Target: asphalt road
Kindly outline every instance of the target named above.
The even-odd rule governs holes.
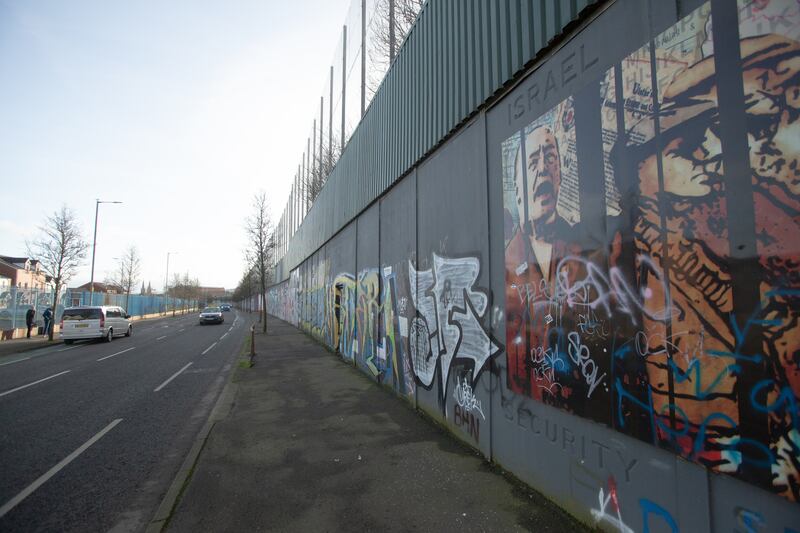
[[[196,315],[135,322],[133,336],[106,343],[93,341],[50,347],[0,359],[0,478],[0,531],[139,531],[146,527],[216,400],[236,360],[250,323],[248,316],[230,312],[223,325],[197,325]]]

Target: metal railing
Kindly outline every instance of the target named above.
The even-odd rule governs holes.
[[[286,253],[290,239],[298,229],[373,99],[400,47],[404,38],[426,0],[352,0],[334,50],[331,65],[325,74],[321,94],[311,113],[311,127],[307,139],[301,143],[302,155],[292,182],[291,193],[274,229],[274,262],[280,261]]]
[[[35,313],[34,319],[36,327],[44,327],[43,313],[48,307],[52,308],[54,298],[54,290],[10,287],[0,291],[0,331],[5,332],[26,327],[26,315],[29,309],[34,309]],[[60,316],[64,306],[60,301],[57,312],[53,316]]]
[[[107,305],[123,307],[132,316],[141,316],[178,311],[187,311],[198,307],[198,301],[170,297],[166,298],[162,295],[121,294],[91,293],[87,291],[76,291],[66,290],[60,295],[58,308],[53,314],[54,320],[58,322],[65,307],[88,305]],[[52,308],[54,300],[54,291],[50,289],[34,289],[15,287],[0,290],[0,332],[4,332],[3,338],[9,338],[14,330],[26,327],[26,317],[28,310],[33,309],[35,313],[34,317],[35,327],[44,327],[43,313],[48,308]]]
[[[478,2],[443,0],[426,0],[408,30],[396,37],[396,56],[389,64],[370,102],[365,101],[365,109],[354,131],[349,131],[347,121],[340,122],[347,145],[336,153],[336,165],[325,178],[326,183],[312,205],[297,205],[304,187],[298,180],[275,233],[275,282],[285,280],[293,270],[438,146],[503,91],[511,81],[522,76],[531,65],[547,56],[550,47],[558,44],[566,29],[588,17],[608,1],[594,0],[482,0]],[[334,77],[345,85],[333,87],[344,96],[344,110],[336,106],[336,92],[331,100],[336,120],[347,115],[348,98],[345,92],[354,85],[343,74],[341,79]],[[343,37],[341,55],[334,61],[335,65],[353,65],[341,59],[347,49]],[[352,68],[350,76],[362,75]],[[398,7],[402,0],[393,0]],[[311,176],[314,170],[312,157]]]

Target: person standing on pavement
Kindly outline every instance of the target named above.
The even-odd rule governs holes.
[[[53,314],[52,309],[49,307],[44,311],[42,316],[44,320],[44,336],[48,336],[50,332],[50,328],[52,327],[52,320]]]
[[[26,312],[27,337],[27,338],[31,338],[31,330],[35,323],[34,318],[35,320],[35,310],[32,308]]]

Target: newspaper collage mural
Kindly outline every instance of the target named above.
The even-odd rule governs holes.
[[[715,60],[714,14],[708,2],[611,67],[593,86],[599,91],[588,105],[600,105],[600,119],[593,131],[575,133],[582,125],[580,95],[569,96],[502,143],[505,244],[506,344],[509,389],[674,452],[716,472],[728,473],[796,502],[800,497],[800,72],[800,4],[794,0],[738,0],[740,63],[724,72]],[[602,150],[604,209],[591,211],[582,205],[581,150]],[[721,83],[740,83],[744,96],[740,111],[720,107]],[[583,237],[587,227],[605,227],[605,242],[595,246]],[[747,171],[726,167],[738,155]],[[581,146],[576,139],[595,139],[596,147]],[[738,141],[746,155],[726,150]],[[602,213],[587,220],[585,213]]]

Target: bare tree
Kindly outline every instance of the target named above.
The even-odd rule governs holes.
[[[195,303],[200,297],[200,288],[199,279],[191,277],[187,271],[181,281],[183,289],[184,309],[187,310],[191,307],[194,307]]]
[[[267,333],[266,289],[271,277],[271,256],[273,249],[272,244],[269,212],[266,197],[266,193],[262,191],[254,196],[251,215],[245,219],[245,228],[247,239],[247,247],[245,251],[245,257],[255,274],[260,297],[264,300],[261,312],[262,332]]]
[[[116,272],[112,275],[107,277],[107,281],[121,288],[126,293],[126,303],[125,307],[128,311],[129,303],[129,298],[134,286],[138,283],[141,273],[141,257],[136,246],[132,245],[126,249],[124,254],[119,260],[118,266]]]
[[[39,239],[27,244],[28,255],[38,259],[45,273],[51,277],[54,283],[54,296],[53,305],[54,321],[58,308],[60,291],[73,276],[83,260],[86,256],[88,246],[78,225],[73,211],[65,205],[60,210],[47,217],[45,225],[38,228],[43,235]],[[52,342],[54,328],[50,327],[48,338]]]
[[[256,288],[258,284],[255,278],[254,271],[252,268],[248,267],[244,273],[233,294],[233,301],[240,301],[245,303],[243,310],[249,310],[249,303],[253,295],[257,293],[257,289]]]
[[[366,87],[371,99],[377,91],[384,76],[414,23],[426,0],[378,0],[375,9],[368,31],[368,40],[367,44],[370,67],[367,73]]]
[[[174,303],[174,307],[180,307],[185,311],[194,306],[200,298],[200,286],[198,278],[192,278],[187,271],[182,275],[178,273],[174,273],[168,291],[168,295],[172,298],[177,300]],[[180,300],[180,306],[179,304],[178,299]]]

